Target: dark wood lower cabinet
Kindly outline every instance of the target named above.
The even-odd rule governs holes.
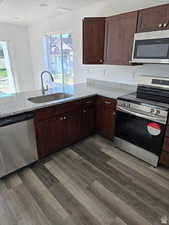
[[[169,138],[167,137],[165,137],[164,140],[163,146],[163,150],[168,152],[169,154]]]
[[[109,139],[111,139],[114,137],[115,133],[115,129],[116,111],[116,100],[110,99],[112,98],[107,98],[99,96],[97,99],[97,105],[96,109],[97,113],[96,124],[96,132],[101,135]]]
[[[81,128],[81,138],[86,137],[94,133],[95,129],[95,108],[94,106],[90,106],[92,107],[83,108],[82,113]]]
[[[66,135],[67,137],[67,145],[72,144],[77,141],[81,138],[81,110],[74,110],[76,111],[68,112],[66,115],[66,123],[65,125],[67,133]]]
[[[160,159],[160,162],[161,164],[166,166],[169,167],[169,152],[162,151]]]
[[[93,97],[71,102],[42,109],[35,111],[35,127],[36,131],[38,152],[39,158],[42,158],[60,149],[70,145],[78,141],[83,138],[96,133],[102,136],[111,140],[115,135],[116,109],[116,100],[100,96],[96,96],[98,97]],[[165,138],[164,139],[163,150],[161,154],[160,161],[161,164],[169,167],[169,126],[167,126]]]
[[[55,106],[44,109],[37,110],[35,114],[35,124],[38,150],[39,158],[42,158],[64,147],[72,144],[84,137],[91,135],[94,131],[95,125],[95,97],[91,97],[84,100],[74,102],[70,103],[66,103],[62,105]]]
[[[37,138],[38,152],[39,158],[45,157],[46,156],[50,153],[54,152],[58,149],[64,146],[68,141],[67,142],[66,127],[66,123],[64,119],[63,120],[63,115],[58,115],[60,116],[53,117],[49,119],[41,121],[37,123],[36,124],[36,134]]]
[[[163,144],[162,151],[160,158],[160,162],[161,164],[166,166],[169,167],[169,125],[168,127],[167,125],[166,130],[165,136]]]
[[[92,97],[77,101],[73,102],[66,103],[61,105],[58,105],[44,109],[37,110],[35,114],[35,124],[37,139],[39,158],[42,158],[53,152],[54,152],[64,147],[74,143],[83,138],[93,134],[95,132],[107,138],[112,139],[115,133],[116,104],[116,100],[99,96],[96,97]]]

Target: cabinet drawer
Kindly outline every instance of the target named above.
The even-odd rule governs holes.
[[[169,152],[169,138],[167,137],[164,138],[163,150]]]
[[[87,107],[94,106],[96,102],[96,96],[87,98],[81,100],[82,106],[86,108]]]
[[[78,101],[69,102],[61,104],[58,104],[54,106],[48,107],[41,109],[37,110],[35,113],[35,119],[39,121],[40,120],[42,120],[47,119],[60,114],[63,113],[77,109],[81,107],[81,102],[80,100],[76,100]]]
[[[114,99],[101,96],[98,96],[97,101],[98,105],[103,105],[109,108],[112,108],[113,111],[116,107],[117,101]]]
[[[162,151],[160,159],[160,163],[164,165],[169,167],[169,153],[164,151]]]

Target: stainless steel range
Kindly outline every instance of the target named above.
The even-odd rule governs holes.
[[[154,101],[141,98],[137,98],[138,93],[131,93],[131,94],[118,98],[117,111],[117,122],[116,137],[115,142],[118,146],[120,148],[130,153],[139,158],[156,167],[158,163],[161,152],[167,121],[169,105],[158,101]],[[151,95],[150,99],[153,97]]]

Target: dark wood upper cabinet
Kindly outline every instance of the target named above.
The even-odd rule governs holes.
[[[137,24],[138,12],[133,12],[120,15],[119,15],[106,18],[106,25],[105,46],[105,61],[104,59],[105,64],[124,65],[129,65],[129,61],[131,60],[132,56],[132,50],[133,46],[134,34],[136,32]]]
[[[153,7],[137,11],[126,13],[105,18],[85,18],[83,21],[83,64],[98,64],[121,65],[130,65],[129,61],[131,61],[132,55],[133,43],[134,37],[134,33],[139,32],[145,32],[169,29],[169,4]]]
[[[158,6],[146,9],[140,10],[139,13],[138,25],[137,32],[142,32],[155,31],[160,30],[169,29],[169,5],[161,5],[163,6]]]
[[[83,23],[83,64],[103,64],[104,62],[104,50],[105,30],[105,18],[99,18],[84,18]]]

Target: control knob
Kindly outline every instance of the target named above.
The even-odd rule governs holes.
[[[160,115],[160,110],[157,109],[156,111],[156,115]]]
[[[151,108],[150,111],[151,114],[154,114],[155,113],[155,109],[153,108]]]

